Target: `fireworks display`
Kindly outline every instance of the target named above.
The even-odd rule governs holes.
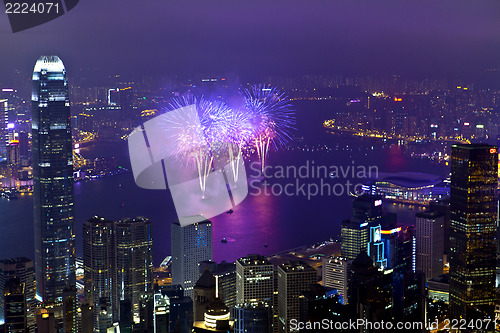
[[[238,180],[240,161],[243,157],[244,152],[256,152],[263,170],[271,148],[277,150],[284,147],[291,138],[295,123],[294,110],[286,95],[277,89],[262,85],[254,85],[240,92],[244,102],[238,107],[230,107],[222,100],[209,100],[201,96],[176,97],[170,101],[167,109],[171,111],[190,106],[195,106],[199,118],[195,121],[190,119],[186,122],[177,124],[179,131],[175,134],[180,137],[173,138],[179,147],[176,155],[185,163],[195,163],[200,177],[200,188],[204,190],[207,178],[215,163],[231,166],[233,180]],[[196,137],[196,133],[203,133],[203,138]]]

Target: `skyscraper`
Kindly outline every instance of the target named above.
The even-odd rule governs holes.
[[[348,277],[349,267],[353,261],[342,257],[338,257],[330,256],[332,257],[322,258],[322,270],[323,286],[336,289],[338,294],[340,295],[344,303],[347,303],[348,299]]]
[[[151,222],[144,217],[128,218],[115,222],[96,216],[85,223],[83,228],[84,240],[84,262],[85,300],[93,309],[94,329],[100,331],[108,329],[109,321],[116,322],[131,315],[136,324],[139,320],[141,301],[153,300],[153,281],[152,270],[153,266],[152,245]],[[124,313],[125,308],[131,310]],[[129,304],[128,308],[125,304]]]
[[[182,227],[178,221],[174,222],[171,227],[172,279],[172,284],[176,284],[181,285],[184,289],[186,296],[193,297],[193,288],[200,275],[199,264],[203,261],[211,261],[213,256],[212,245],[212,225],[210,221],[206,220],[201,222],[192,224]]]
[[[443,242],[444,234],[444,215],[433,211],[425,211],[416,214],[416,239],[417,261],[417,269],[423,271],[425,275],[425,279],[428,280],[443,274],[443,256],[444,246]]]
[[[370,238],[371,226],[377,226],[389,217],[383,217],[382,202],[381,197],[369,195],[366,194],[353,200],[352,207],[352,218],[348,220],[343,221],[341,225],[341,256],[353,261],[361,251],[367,251]]]
[[[35,263],[37,287],[37,297],[45,302],[62,302],[64,287],[75,285],[75,249],[73,228],[74,222],[74,197],[72,143],[70,120],[70,108],[66,70],[60,58],[56,56],[41,56],[36,63],[33,71],[32,108],[33,162],[35,245]]]
[[[357,220],[344,220],[341,224],[341,255],[346,258],[350,260],[354,260],[358,254],[362,251],[366,251],[369,240],[369,230],[370,230],[368,222],[361,222],[361,223]]]
[[[370,257],[363,250],[353,262],[350,269],[349,284],[349,303],[348,305],[356,319],[362,319],[374,322],[386,321],[391,319],[393,310],[392,303],[392,283],[393,279],[391,270],[382,271],[375,265]]]
[[[497,212],[498,152],[496,147],[484,144],[473,144],[469,145],[452,145],[451,158],[450,220],[450,312],[451,318],[477,319],[494,318],[496,253],[496,245],[495,241]]]
[[[94,310],[94,327],[98,329],[98,316],[100,309],[99,307],[101,298],[106,298],[110,301],[114,316],[116,321],[118,318],[118,301],[116,295],[115,247],[114,236],[114,222],[97,216],[85,222],[83,229],[83,240],[84,256],[83,260],[84,268],[85,300]]]
[[[139,311],[141,300],[153,296],[153,266],[152,243],[151,222],[147,219],[142,217],[124,219],[115,223],[116,264],[115,268],[117,276],[116,275],[117,296],[119,300],[125,300],[127,299],[131,301],[134,320],[137,323],[139,319]]]
[[[299,261],[292,261],[288,263],[278,266],[278,316],[279,324],[278,328],[280,333],[288,332],[292,331],[289,324],[292,319],[299,320],[300,318],[300,307],[299,296],[304,292],[309,290],[311,285],[315,284],[317,281],[317,275],[315,269],[303,262]]]
[[[273,302],[274,286],[274,267],[272,263],[263,256],[255,255],[249,255],[249,256],[238,259],[236,263],[236,305],[264,303],[272,306]]]
[[[235,333],[267,333],[271,332],[272,324],[272,311],[268,304],[261,303],[257,304],[237,305],[233,310],[234,325],[233,328]]]
[[[25,308],[25,313],[24,315],[27,319],[27,324],[30,332],[35,332],[35,277],[33,261],[27,258],[21,257],[19,258],[0,260],[0,290],[3,291],[8,280],[15,278],[19,278],[21,283],[24,284]],[[0,322],[4,322],[5,306],[5,302],[4,297],[0,297]]]
[[[7,281],[4,290],[3,295],[5,299],[5,322],[6,332],[13,333],[25,333],[27,330],[27,321],[25,316],[26,310],[25,286],[18,277]]]

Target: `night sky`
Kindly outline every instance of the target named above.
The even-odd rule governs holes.
[[[53,21],[29,30],[12,34],[5,13],[0,13],[0,81],[17,69],[29,72],[40,54],[57,54],[64,60],[68,71],[83,68],[81,72],[107,74],[119,73],[123,75],[153,74],[234,72],[244,75],[323,73],[358,74],[383,74],[424,75],[432,77],[468,75],[489,68],[500,67],[500,2],[496,0],[467,1],[387,0],[371,1],[343,0],[284,0],[273,1],[253,0],[249,1],[231,0],[176,1],[166,0],[135,1],[125,0],[82,0],[73,10]]]

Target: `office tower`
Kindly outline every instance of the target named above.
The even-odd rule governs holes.
[[[249,256],[241,258],[236,261],[236,304],[247,304],[264,303],[273,306],[274,282],[274,267],[272,263],[263,256],[255,255],[249,255]]]
[[[436,201],[431,201],[429,204],[429,208],[431,211],[435,211],[443,215],[444,223],[444,253],[449,255],[449,250],[450,228],[450,201],[448,196],[448,198]]]
[[[94,332],[103,333],[107,332],[108,328],[112,327],[113,323],[113,316],[111,304],[108,298],[104,297],[99,300],[98,309],[97,324],[94,328]]]
[[[172,297],[170,300],[170,328],[171,332],[190,333],[193,325],[193,302],[191,298],[184,296],[179,297]]]
[[[341,225],[341,256],[351,260],[354,260],[359,253],[367,250],[367,245],[369,241],[369,222],[361,222],[353,220],[344,220]]]
[[[192,297],[194,285],[200,276],[199,267],[201,261],[211,261],[213,256],[212,245],[212,225],[210,221],[206,220],[201,222],[192,224],[182,227],[178,221],[174,222],[171,227],[172,279],[172,284],[177,284],[182,286],[186,296]]]
[[[262,303],[255,304],[237,305],[232,311],[232,316],[234,320],[233,329],[235,333],[270,333],[272,328],[273,319],[272,318],[272,309],[268,304]]]
[[[96,329],[98,329],[97,317],[99,310],[99,302],[101,298],[108,298],[110,301],[115,321],[118,319],[118,309],[119,301],[116,292],[117,286],[115,282],[116,278],[115,257],[114,222],[96,216],[84,223],[83,230],[83,247],[84,283],[85,301],[95,309],[94,314],[94,320]]]
[[[370,223],[374,222],[378,222],[383,216],[382,201],[382,197],[365,194],[354,199],[352,205],[352,219],[359,222],[359,223],[366,222]]]
[[[153,305],[154,307],[153,313],[154,333],[169,333],[170,309],[170,301],[168,297],[157,290],[155,290]]]
[[[337,292],[341,297],[342,302],[347,303],[348,299],[348,276],[349,268],[352,262],[353,261],[342,257],[331,256],[322,259],[322,277],[323,281],[322,286],[332,288],[337,290]]]
[[[355,315],[357,319],[367,320],[371,322],[377,322],[390,320],[392,316],[392,274],[391,270],[382,271],[375,265],[370,257],[365,252],[361,252],[353,262],[351,266],[349,280],[349,306],[351,310]]]
[[[28,132],[22,131],[18,133],[19,149],[19,151],[20,157],[25,159],[29,158],[30,153],[29,148],[29,139]]]
[[[84,243],[84,259],[85,301],[94,308],[94,325],[96,330],[100,330],[99,321],[107,325],[107,320],[99,320],[104,305],[107,318],[110,314],[113,322],[128,318],[129,313],[122,313],[122,304],[130,302],[130,313],[135,323],[139,322],[141,300],[154,296],[152,287],[153,279],[152,270],[153,266],[151,222],[143,217],[129,218],[114,222],[97,216],[85,222],[83,229]]]
[[[7,157],[6,155],[7,160],[7,164],[12,165],[16,165],[16,166],[20,164],[20,158],[19,141],[17,140],[11,140],[7,145]]]
[[[299,261],[290,261],[289,263],[283,264],[278,266],[278,322],[279,320],[278,327],[280,333],[285,332],[290,332],[290,321],[294,319],[299,321],[300,317],[300,308],[299,297],[301,293],[310,289],[310,286],[317,282],[317,275],[315,269],[303,262]]]
[[[344,306],[341,295],[337,294],[336,291],[322,286],[318,284],[310,285],[310,289],[301,293],[299,297],[299,304],[300,312],[299,322],[320,322],[323,320],[330,320],[330,322],[345,322],[352,318],[348,312],[348,307]]]
[[[25,286],[18,277],[8,280],[3,290],[3,294],[5,301],[5,324],[6,332],[13,333],[23,333],[27,332],[27,321],[25,315],[26,310],[25,293]]]
[[[426,286],[424,273],[420,271],[414,272],[410,270],[402,273],[397,277],[393,276],[393,316],[397,321],[404,322],[424,322],[425,306],[425,292]]]
[[[231,263],[223,262],[218,264],[216,268],[216,275],[218,279],[219,296],[229,308],[233,308],[236,304],[236,263]]]
[[[396,227],[389,229],[381,229],[381,240],[384,244],[385,257],[387,260],[387,265],[384,267],[400,272],[408,270],[414,271],[416,267],[414,264],[414,259],[416,252],[414,230],[414,226],[409,227]]]
[[[204,315],[209,304],[212,301],[216,298],[216,279],[213,275],[209,270],[205,270],[205,271],[197,281],[194,287],[193,292],[194,295],[193,300],[193,305],[194,321],[200,321],[204,320]]]
[[[474,318],[493,318],[494,312],[495,289],[496,247],[495,241],[497,213],[498,153],[496,147],[484,144],[473,144],[469,145],[453,145],[451,154],[450,223],[450,312],[451,318],[463,318],[467,320]]]
[[[154,327],[155,332],[163,332],[161,331],[171,332],[174,330],[176,325],[181,325],[182,313],[182,309],[183,305],[178,302],[184,300],[184,291],[180,285],[175,285],[161,286],[155,285],[154,304]],[[187,311],[187,315],[192,316],[192,300],[191,302],[191,310],[185,308],[183,309]],[[190,300],[190,298],[186,298],[186,301]],[[122,330],[122,326],[120,322],[120,327]]]
[[[134,321],[138,323],[139,317],[139,310],[141,299],[147,298],[153,296],[153,266],[152,243],[151,222],[147,219],[142,217],[124,219],[115,223],[115,238],[116,264],[115,268],[116,274],[116,282],[117,298],[120,300],[131,300]]]
[[[64,287],[75,285],[75,251],[73,226],[74,222],[74,193],[72,143],[70,120],[70,106],[68,94],[68,85],[65,68],[62,61],[56,56],[41,56],[36,63],[33,74],[32,107],[33,165],[35,240],[35,260],[37,296],[40,300],[48,303],[61,302]]]
[[[27,322],[30,332],[35,332],[35,281],[34,264],[32,260],[24,257],[4,260],[0,260],[0,290],[4,290],[7,281],[14,278],[19,278],[21,283],[24,284],[25,305],[26,304],[24,316],[27,318]],[[0,296],[0,322],[4,322],[4,313],[5,309],[4,304],[4,298]]]
[[[77,325],[78,327],[77,318],[77,291],[76,286],[66,287],[63,291],[63,332],[68,333],[77,332]]]
[[[443,274],[443,254],[444,246],[443,242],[444,234],[444,215],[433,211],[426,211],[416,214],[416,239],[417,261],[417,269],[423,271],[426,281]]]

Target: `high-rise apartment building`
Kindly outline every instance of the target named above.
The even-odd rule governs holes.
[[[66,70],[60,58],[56,56],[41,56],[36,63],[33,71],[32,106],[33,162],[35,244],[35,260],[37,296],[40,300],[50,303],[62,302],[64,288],[75,285],[75,244],[73,228],[74,222],[74,211],[72,138],[70,120],[70,106]]]
[[[212,245],[212,225],[210,221],[206,220],[201,222],[196,223],[185,226],[181,226],[179,221],[174,222],[171,227],[172,279],[172,284],[177,284],[183,287],[186,296],[193,297],[193,288],[197,280],[201,276],[199,267],[201,261],[211,261],[213,256]]]
[[[444,236],[444,215],[434,211],[426,211],[416,214],[416,233],[417,269],[423,271],[425,275],[425,279],[428,280],[443,274],[443,264],[444,246],[443,242]]]
[[[450,226],[450,318],[457,318],[472,319],[493,318],[494,314],[495,289],[496,247],[496,228],[498,195],[497,191],[498,177],[498,154],[497,147],[484,144],[472,144],[468,145],[453,145],[451,153]]]

